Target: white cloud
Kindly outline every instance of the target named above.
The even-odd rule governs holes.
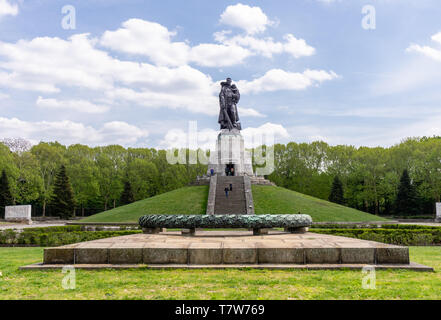
[[[436,34],[431,37],[432,40],[439,43],[440,45],[441,43],[441,32],[440,32]]]
[[[13,4],[11,3],[7,0],[0,0],[0,18],[3,16],[9,15],[16,16],[18,13],[18,8],[17,4]]]
[[[432,59],[437,61],[441,61],[441,49],[437,49],[429,46],[423,46],[415,44],[411,44],[406,50],[406,52],[416,52],[424,55]],[[439,32],[431,37],[431,39],[439,44],[441,44],[441,32]]]
[[[263,114],[256,110],[252,108],[246,108],[238,107],[238,112],[240,117],[244,116],[247,117],[247,116],[254,117],[265,117],[267,116]]]
[[[246,148],[252,148],[260,146],[263,144],[268,145],[272,145],[276,143],[280,143],[284,140],[290,138],[288,131],[282,125],[269,122],[255,128],[251,127],[247,127],[241,132],[244,138]]]
[[[221,15],[220,19],[220,23],[231,26],[239,28],[245,30],[249,34],[254,34],[259,33],[265,31],[267,26],[273,24],[262,10],[260,7],[252,7],[240,3],[228,6],[225,10]]]
[[[218,104],[217,95],[219,91],[219,84],[200,71],[187,65],[176,67],[157,66],[145,63],[119,60],[110,56],[107,52],[95,48],[95,41],[86,34],[79,34],[71,37],[67,40],[47,37],[33,39],[29,41],[21,40],[16,43],[10,43],[0,42],[0,56],[5,57],[0,62],[0,67],[7,71],[0,73],[0,84],[9,88],[48,93],[57,93],[68,87],[72,87],[97,93],[95,100],[108,99],[106,105],[112,103],[122,104],[129,102],[146,107],[181,109],[185,109],[195,113],[214,115],[218,113]],[[100,104],[92,106],[82,99],[74,99],[77,101],[64,101],[55,97],[51,100],[42,98],[37,103],[41,106],[86,111],[95,113],[104,111],[106,107]],[[248,116],[263,116],[257,112],[245,109],[244,113]]]
[[[285,42],[275,42],[271,38],[259,39],[249,35],[226,38],[227,32],[222,32],[217,35],[220,43],[203,43],[192,47],[186,42],[173,42],[174,32],[159,24],[138,19],[131,19],[124,22],[121,27],[115,31],[105,31],[101,37],[94,38],[87,34],[77,34],[65,39],[54,37],[39,37],[29,40],[22,39],[14,43],[0,41],[0,87],[48,94],[61,93],[72,88],[93,97],[94,103],[81,98],[67,100],[55,96],[51,98],[39,97],[36,102],[37,106],[48,108],[94,113],[105,112],[110,106],[131,104],[152,108],[184,109],[194,113],[216,115],[219,111],[218,101],[219,83],[212,80],[210,76],[187,64],[192,62],[204,66],[231,66],[243,62],[247,57],[258,54],[270,57],[275,53],[286,52],[295,57],[311,55],[315,50],[302,39],[298,39],[289,34],[284,37]],[[245,92],[261,92],[279,90],[299,90],[337,76],[333,73],[307,70],[303,73],[292,73],[277,69],[268,71],[264,77],[249,81],[238,81],[239,89]],[[147,56],[154,64],[114,58],[105,48]],[[240,108],[242,116],[265,117],[262,113],[250,108]]]
[[[241,63],[248,57],[253,54],[247,49],[237,45],[209,44],[200,44],[200,45],[193,47],[190,52],[190,56],[189,60],[201,66],[214,67],[223,67],[236,65]]]
[[[116,51],[146,56],[155,64],[165,66],[181,66],[190,63],[194,63],[198,65],[212,67],[219,67],[235,65],[240,63],[251,54],[247,49],[234,45],[206,44],[202,44],[192,47],[185,42],[172,42],[172,38],[176,35],[176,32],[172,32],[160,24],[139,19],[131,19],[124,22],[121,27],[115,31],[105,31],[100,40],[101,45]]]
[[[208,92],[198,95],[197,90],[193,92],[190,89],[183,92],[172,94],[172,93],[148,91],[137,91],[127,88],[119,88],[107,93],[110,99],[121,102],[127,101],[128,102],[132,102],[145,107],[159,108],[160,107],[167,107],[173,109],[186,109],[194,113],[200,113],[208,115],[215,115],[218,111],[219,108],[217,99]]]
[[[189,66],[182,66],[173,68],[129,61],[124,61],[113,58],[106,52],[95,48],[94,41],[85,34],[71,36],[68,40],[47,37],[41,38],[35,38],[29,41],[21,40],[16,43],[10,43],[0,42],[0,57],[4,58],[0,63],[0,67],[8,72],[0,72],[0,86],[16,89],[36,91],[46,93],[54,93],[59,92],[66,87],[74,87],[96,92],[100,95],[119,98],[127,98],[127,101],[140,101],[142,105],[160,107],[183,108],[196,112],[214,113],[206,110],[217,107],[214,97],[217,86],[209,76]]]
[[[224,31],[214,33],[215,40],[222,43],[232,46],[240,46],[248,49],[255,55],[261,55],[270,59],[275,54],[287,53],[291,55],[295,58],[298,58],[304,56],[312,56],[315,52],[315,48],[308,45],[304,39],[298,39],[291,34],[287,34],[284,36],[285,42],[276,42],[271,37],[263,38],[258,38],[248,35],[237,35],[229,38],[228,35],[232,32]]]
[[[238,81],[238,85],[244,93],[255,93],[268,92],[280,90],[303,90],[311,86],[316,85],[324,81],[330,80],[338,78],[338,75],[331,71],[329,72],[321,70],[311,70],[307,69],[303,73],[289,72],[279,69],[272,69],[267,72],[262,77],[249,81],[244,80]]]
[[[109,107],[104,105],[98,105],[85,100],[59,100],[50,98],[46,99],[40,96],[36,99],[36,105],[39,107],[53,109],[61,109],[72,110],[77,112],[86,113],[98,114],[99,113],[104,113],[109,110]]]
[[[23,121],[16,118],[11,119],[0,117],[0,137],[4,138],[9,137],[16,137],[18,132],[21,137],[36,143],[40,141],[58,141],[67,145],[81,143],[93,146],[97,145],[118,144],[127,146],[137,144],[148,136],[148,131],[126,123],[118,121],[105,123],[102,127],[98,129],[79,123],[66,120],[57,122],[44,121],[36,122]]]
[[[139,19],[130,19],[122,23],[122,27],[114,31],[105,31],[100,40],[100,44],[108,48],[115,50],[133,54],[138,54],[147,56],[155,63],[161,65],[168,65],[175,66],[187,64],[190,47],[184,42],[172,42],[171,38],[176,35],[176,32],[172,32],[160,24]]]

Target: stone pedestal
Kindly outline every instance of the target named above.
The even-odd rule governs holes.
[[[213,169],[216,175],[226,176],[226,170],[227,165],[234,165],[234,175],[239,176],[247,175],[249,176],[253,176],[253,172],[251,154],[245,150],[244,143],[244,139],[239,130],[235,129],[231,130],[223,129],[218,136],[216,144],[216,150],[211,153],[208,168],[207,174],[211,175],[211,169]]]
[[[23,223],[32,224],[31,215],[31,205],[21,205],[17,206],[6,206],[5,209],[5,220],[9,222],[16,222]]]
[[[441,224],[441,202],[437,202],[439,203],[436,203],[436,217],[435,221],[437,222],[440,222]]]

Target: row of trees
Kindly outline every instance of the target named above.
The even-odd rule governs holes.
[[[165,151],[146,148],[124,148],[118,145],[92,148],[84,145],[73,145],[66,147],[57,142],[42,142],[37,145],[31,146],[24,140],[16,139],[9,139],[0,144],[0,170],[5,170],[8,179],[14,204],[32,204],[36,215],[51,215],[51,209],[48,205],[53,197],[57,173],[63,164],[72,187],[74,196],[75,210],[78,215],[86,215],[109,209],[122,204],[121,199],[125,184],[129,183],[130,193],[128,201],[143,199],[187,185],[199,175],[203,175],[206,171],[206,166],[198,164],[192,165],[170,165],[167,161]]]
[[[274,146],[275,171],[268,178],[280,186],[323,199],[329,199],[370,213],[389,215],[404,215],[433,214],[435,202],[439,202],[441,193],[441,137],[427,138],[409,138],[401,143],[388,148],[353,147],[344,145],[330,146],[323,142],[278,144]],[[187,185],[197,177],[206,173],[207,166],[200,164],[172,165],[167,162],[165,151],[148,148],[126,148],[116,145],[92,148],[84,145],[73,145],[66,147],[56,142],[50,143],[42,142],[32,147],[24,140],[17,139],[0,142],[0,170],[4,170],[9,182],[13,204],[32,204],[36,210],[35,214],[50,214],[49,202],[53,199],[55,187],[55,176],[63,164],[72,187],[75,211],[80,215],[90,214],[149,197]]]
[[[324,199],[332,199],[331,191],[334,180],[337,176],[342,187],[335,186],[343,190],[343,198],[337,194],[337,199],[332,201],[342,203],[354,208],[375,214],[404,216],[405,215],[430,215],[434,213],[435,203],[440,201],[441,189],[441,137],[409,138],[398,144],[388,148],[377,147],[373,148],[367,147],[357,148],[345,145],[331,146],[323,142],[278,144],[274,146],[275,158],[275,171],[268,177],[276,184],[296,191]],[[400,183],[400,179],[407,176],[408,182],[408,191],[398,190],[406,183]],[[399,202],[408,201],[406,206]]]

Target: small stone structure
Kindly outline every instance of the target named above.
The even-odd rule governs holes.
[[[31,205],[20,205],[18,206],[6,206],[5,209],[5,220],[9,222],[16,222],[25,223],[32,224],[31,213],[32,208]]]
[[[437,202],[439,203],[436,203],[436,217],[435,221],[437,222],[440,222],[441,224],[441,202]]]

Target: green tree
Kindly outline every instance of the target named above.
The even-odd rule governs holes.
[[[40,175],[43,182],[43,186],[41,194],[41,199],[43,210],[43,216],[47,215],[46,214],[46,207],[47,203],[50,199],[52,194],[52,190],[57,169],[64,161],[64,155],[66,148],[57,142],[52,142],[48,143],[44,142],[41,142],[37,145],[32,147],[31,152],[36,158],[39,164],[38,170]]]
[[[94,159],[95,154],[92,148],[78,144],[69,146],[66,153],[66,160],[68,164],[67,171],[74,193],[76,205],[80,207],[82,216],[84,216],[86,206],[93,206],[93,204],[99,197],[98,173],[98,169]]]
[[[53,191],[53,195],[50,202],[50,208],[52,212],[64,219],[65,219],[72,215],[75,207],[74,194],[68,177],[66,173],[66,169],[64,165],[62,165],[56,175],[55,180]]]
[[[335,176],[332,184],[331,191],[331,192],[328,199],[329,199],[329,201],[339,204],[344,204],[344,196],[343,185],[341,181],[338,176]]]
[[[411,182],[407,169],[405,169],[402,174],[398,188],[398,192],[395,205],[396,213],[400,215],[414,215],[418,213],[417,200],[417,194],[415,189]]]
[[[134,202],[135,200],[130,182],[127,179],[124,184],[124,189],[121,195],[120,204],[123,205],[129,204]]]
[[[2,215],[5,207],[14,204],[13,198],[11,194],[8,178],[5,170],[3,168],[2,173],[0,179],[0,208]]]
[[[119,200],[123,189],[123,175],[126,170],[127,150],[118,145],[111,145],[109,146],[95,148],[96,152],[96,162],[98,169],[98,175],[97,175],[100,194],[103,199],[104,205],[104,210],[107,210],[110,202],[113,201],[113,207],[116,207],[116,201]]]

